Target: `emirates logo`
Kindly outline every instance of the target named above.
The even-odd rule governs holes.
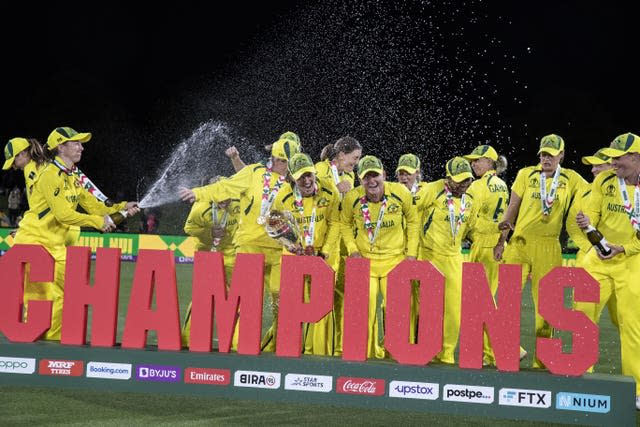
[[[338,393],[349,394],[371,395],[380,396],[384,394],[385,390],[385,380],[379,379],[359,378],[339,377],[337,381],[337,386],[336,388]]]

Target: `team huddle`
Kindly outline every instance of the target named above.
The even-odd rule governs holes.
[[[304,325],[304,354],[342,355],[342,312],[345,257],[363,257],[370,260],[370,278],[368,358],[388,358],[384,343],[384,313],[388,273],[404,259],[429,260],[445,277],[443,347],[436,360],[454,365],[460,325],[463,240],[471,241],[470,261],[483,263],[493,295],[497,292],[499,263],[521,264],[523,284],[530,279],[536,312],[535,335],[550,337],[552,330],[538,312],[538,285],[541,278],[562,262],[560,234],[564,226],[579,249],[576,265],[585,268],[600,284],[600,303],[578,303],[574,306],[597,324],[605,304],[620,335],[622,372],[636,379],[636,394],[640,396],[640,313],[635,307],[640,296],[640,285],[632,279],[640,270],[640,137],[630,133],[617,136],[609,146],[581,160],[591,166],[595,178],[590,184],[575,171],[562,167],[566,142],[554,133],[541,138],[536,165],[520,169],[510,189],[499,176],[506,167],[506,159],[488,145],[480,145],[470,153],[447,160],[442,178],[428,183],[421,180],[420,159],[410,152],[399,157],[393,183],[379,158],[364,154],[359,142],[348,135],[325,147],[317,164],[304,152],[298,135],[286,131],[271,146],[268,162],[245,165],[234,146],[225,150],[237,173],[229,177],[215,177],[207,186],[178,189],[180,199],[194,203],[183,229],[197,240],[197,250],[223,252],[227,278],[231,277],[236,253],[256,253],[265,255],[264,287],[268,292],[274,321],[262,341],[262,351],[275,351],[282,256],[321,256],[336,271],[334,310],[319,322]],[[138,211],[136,201],[109,206],[96,188],[76,167],[84,144],[92,135],[67,128],[56,128],[49,138],[46,148],[54,154],[51,161],[41,160],[32,141],[15,137],[6,145],[4,170],[12,167],[25,170],[30,208],[20,224],[15,242],[43,244],[56,260],[56,277],[52,295],[36,295],[39,288],[27,283],[24,299],[54,299],[53,318],[58,318],[45,338],[59,339],[59,322],[64,282],[64,247],[73,243],[74,227],[89,226],[106,232],[114,228],[107,215],[125,209],[130,215]],[[295,238],[277,239],[268,230],[276,216],[290,218],[297,230]],[[411,340],[417,340],[418,286],[413,285]],[[485,335],[484,364],[496,364],[489,340]],[[183,345],[189,346],[190,318],[188,313],[182,333]],[[606,237],[595,246],[586,234],[596,230]],[[545,367],[533,356],[533,367]],[[88,214],[75,211],[79,202]],[[528,353],[520,348],[521,359]],[[232,345],[237,345],[237,332]]]

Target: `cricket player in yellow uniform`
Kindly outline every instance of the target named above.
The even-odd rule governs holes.
[[[316,174],[319,179],[329,183],[330,187],[342,197],[355,186],[355,177],[354,170],[362,154],[362,147],[356,139],[349,136],[345,136],[338,139],[335,143],[326,145],[320,155],[321,161],[315,164]],[[343,306],[344,292],[344,277],[345,259],[347,252],[344,242],[340,238],[340,251],[333,251],[328,254],[327,262],[337,274],[334,298],[335,332],[335,348],[334,353],[338,356],[342,354]]]
[[[383,165],[379,159],[373,156],[364,156],[358,163],[358,176],[362,184],[345,195],[341,205],[342,209],[340,218],[343,238],[350,257],[364,257],[370,259],[369,331],[368,358],[385,358],[385,347],[380,341],[384,333],[384,326],[378,326],[379,319],[384,324],[384,318],[380,319],[377,313],[378,294],[382,294],[382,311],[385,306],[387,286],[387,274],[403,259],[416,259],[418,244],[419,220],[411,194],[404,185],[385,181]]]
[[[576,307],[587,314],[594,322],[598,322],[602,310],[609,301],[612,295],[616,296],[617,315],[620,335],[622,373],[633,377],[636,382],[636,407],[640,410],[640,321],[640,313],[637,306],[640,299],[640,285],[637,280],[640,268],[640,138],[631,132],[617,136],[608,148],[602,150],[602,154],[611,157],[612,170],[603,171],[596,176],[591,188],[591,192],[584,205],[583,213],[579,213],[576,219],[581,229],[591,225],[598,229],[608,241],[612,252],[606,256],[595,250],[588,251],[583,258],[582,265],[600,284],[600,303],[577,303]]]
[[[15,238],[15,244],[39,244],[45,247],[55,260],[55,277],[53,283],[37,284],[47,288],[46,299],[53,300],[51,328],[46,332],[44,338],[50,340],[60,340],[62,308],[64,292],[64,269],[66,258],[66,241],[69,225],[88,226],[104,232],[112,231],[116,227],[108,215],[124,209],[128,210],[130,215],[138,212],[137,202],[124,202],[107,207],[86,190],[79,181],[75,165],[80,161],[83,149],[83,144],[91,139],[91,133],[79,133],[69,127],[58,127],[48,137],[47,148],[55,154],[54,160],[43,168],[34,186],[30,199],[30,208],[21,222]],[[88,214],[76,212],[79,203]],[[28,302],[25,298],[25,308]]]
[[[184,227],[185,233],[193,237],[196,242],[195,251],[216,251],[223,253],[226,278],[228,285],[232,276],[236,255],[235,235],[238,228],[240,215],[240,199],[228,199],[219,203],[195,202],[192,207]],[[189,346],[190,338],[191,308],[190,302],[182,331],[182,346]],[[232,349],[237,348],[237,327],[234,332],[232,343]],[[217,177],[212,179],[212,183],[224,178]]]
[[[228,199],[240,198],[240,225],[237,232],[237,252],[265,254],[265,271],[264,284],[271,297],[271,304],[273,316],[273,325],[262,340],[262,351],[275,351],[275,334],[279,301],[280,267],[282,248],[276,241],[267,235],[264,225],[277,195],[286,181],[288,160],[299,151],[299,145],[290,139],[280,139],[272,144],[270,160],[265,164],[259,163],[248,165],[227,179],[202,187],[190,189],[183,187],[179,189],[179,197],[185,201],[221,202]]]
[[[564,153],[564,141],[559,135],[552,134],[542,137],[539,152],[539,165],[520,169],[512,186],[510,200],[503,222],[499,224],[502,234],[494,252],[495,259],[501,259],[503,254],[505,263],[522,265],[522,281],[524,285],[531,274],[531,287],[535,310],[535,337],[550,337],[552,333],[550,326],[538,313],[538,288],[540,279],[555,267],[562,265],[561,245],[559,239],[564,220],[574,199],[579,196],[588,184],[577,172],[560,166]],[[514,231],[506,251],[504,245],[509,229]],[[539,368],[544,366],[534,357],[533,368]]]
[[[419,259],[430,261],[445,277],[445,298],[443,334],[443,349],[436,357],[439,361],[449,364],[455,363],[454,351],[458,340],[460,324],[462,273],[462,262],[461,245],[464,236],[473,225],[475,218],[473,197],[466,192],[473,180],[472,170],[467,160],[461,157],[454,157],[445,164],[446,178],[426,184],[424,197],[420,201],[418,208],[422,213],[421,222]]]
[[[338,193],[333,189],[330,182],[318,180],[316,176],[313,162],[307,154],[297,153],[289,160],[289,172],[296,183],[292,184],[286,183],[274,202],[274,210],[290,212],[298,227],[300,237],[300,241],[292,247],[284,248],[284,255],[315,255],[320,254],[324,257],[328,254],[334,252],[340,236],[339,211],[340,198]],[[315,324],[305,324],[303,341],[305,354],[326,355],[333,355],[335,346],[334,337],[334,324],[335,320],[333,311]],[[305,299],[309,296],[308,283],[305,292]]]

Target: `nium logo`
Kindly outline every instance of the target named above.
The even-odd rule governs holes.
[[[175,382],[180,381],[181,378],[180,373],[182,368],[175,366],[153,365],[138,365],[136,368],[136,379],[140,381],[163,382]]]
[[[329,392],[332,390],[333,376],[312,375],[306,374],[298,374],[290,373],[285,376],[285,384],[284,388],[288,390],[308,391],[317,392]]]
[[[35,371],[35,366],[36,366],[34,358],[17,358],[0,356],[0,372],[4,373],[27,374],[33,374]]]
[[[344,377],[338,377],[336,388],[337,393],[350,394],[375,395],[380,396],[384,395],[385,391],[385,380],[381,379],[362,378]]]
[[[230,385],[230,370],[226,369],[219,369],[201,368],[189,367],[185,369],[184,376],[184,383],[219,385]]]
[[[236,371],[234,374],[234,386],[241,387],[261,388],[272,389],[280,389],[281,374],[273,372],[245,371]]]
[[[429,400],[437,400],[439,396],[439,384],[435,383],[414,382],[402,381],[392,381],[389,386],[389,397],[406,398]]]
[[[39,374],[42,375],[69,376],[81,376],[84,369],[84,362],[79,360],[56,360],[42,359],[39,363]]]
[[[446,384],[443,389],[443,400],[470,403],[492,404],[494,400],[494,387],[489,387],[453,384]]]
[[[503,388],[499,390],[499,405],[514,406],[526,407],[545,408],[551,407],[551,391],[524,389]]]
[[[556,394],[556,409],[600,413],[607,413],[611,410],[610,396],[603,395],[583,394],[568,392],[561,392]]]
[[[87,365],[86,377],[91,378],[116,379],[119,380],[129,380],[132,375],[132,365],[130,364],[91,361]]]

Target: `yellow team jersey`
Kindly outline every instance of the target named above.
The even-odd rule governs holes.
[[[88,226],[100,230],[104,223],[104,216],[124,209],[126,202],[122,202],[109,207],[100,202],[82,186],[76,174],[68,175],[52,163],[48,163],[43,167],[39,177],[35,183],[30,199],[30,209],[25,214],[16,235],[16,243],[39,243],[48,248],[59,247],[64,247],[67,234],[70,226]],[[88,214],[75,211],[79,203]],[[60,163],[64,164],[60,158],[56,158]]]
[[[421,220],[420,243],[423,248],[442,255],[460,255],[462,240],[469,228],[473,227],[476,214],[474,207],[474,197],[470,194],[465,194],[465,209],[462,219],[460,214],[462,198],[452,197],[454,205],[455,218],[454,229],[456,229],[455,236],[451,224],[444,178],[427,184],[418,210],[422,212]],[[459,227],[456,225],[461,221]]]
[[[495,170],[489,170],[479,179],[474,181],[467,190],[467,194],[472,196],[475,207],[476,216],[474,226],[470,231],[472,241],[474,245],[479,245],[482,247],[495,247],[501,234],[498,229],[498,225],[503,219],[507,207],[509,203],[509,190],[505,182],[495,174]]]
[[[29,206],[31,206],[31,195],[33,192],[35,183],[37,182],[39,175],[41,171],[47,164],[43,164],[39,168],[36,162],[32,158],[25,166],[23,170],[25,181],[26,195]]]
[[[202,202],[194,202],[185,224],[184,229],[185,233],[195,238],[196,242],[196,251],[210,251],[213,244],[213,239],[211,232],[213,226],[212,203]],[[225,233],[218,246],[218,251],[222,252],[225,256],[235,256],[235,235],[238,228],[240,213],[240,206],[239,199],[232,199],[226,210],[222,210],[218,209],[218,224],[226,211],[227,215]]]
[[[609,242],[624,246],[626,255],[634,255],[640,252],[640,241],[635,230],[631,225],[630,218],[624,208],[617,177],[613,170],[607,170],[597,175],[591,187],[591,192],[586,201],[584,212],[590,218],[591,224],[599,230]],[[634,206],[634,195],[635,185],[624,184],[632,207]]]
[[[570,169],[561,168],[558,184],[556,198],[551,208],[551,213],[544,218],[540,190],[540,181],[541,165],[522,168],[518,173],[511,190],[522,199],[513,235],[522,235],[542,237],[559,237],[565,216],[568,212],[573,200],[588,184],[578,173]],[[547,193],[550,191],[553,179],[549,176],[546,181]]]
[[[317,180],[318,189],[314,195],[309,197],[302,197],[303,207],[303,211],[301,214],[295,203],[295,197],[293,188],[288,182],[283,188],[278,195],[274,204],[275,209],[291,212],[298,226],[300,233],[300,240],[304,242],[304,227],[310,228],[313,209],[316,209],[315,216],[313,245],[316,251],[321,251],[325,253],[329,253],[335,250],[340,231],[339,222],[339,209],[340,199],[338,193],[332,188],[330,188],[330,183],[323,180]],[[305,242],[302,247],[307,246]]]
[[[341,212],[340,219],[343,238],[349,254],[356,252],[367,258],[374,259],[383,259],[404,254],[408,256],[417,256],[419,224],[419,219],[410,191],[402,184],[384,181],[384,195],[386,199],[386,206],[378,233],[372,246],[363,216],[361,199],[365,194],[364,188],[359,186],[346,193],[341,205]],[[369,202],[368,206],[372,231],[376,229],[378,223],[382,202],[373,203]]]
[[[587,186],[578,192],[570,209],[566,219],[566,229],[570,237],[581,252],[585,253],[590,249],[592,245],[589,241],[584,231],[579,228],[576,221],[576,216],[580,211],[584,211],[588,198],[591,193],[591,188],[592,184],[587,184]]]
[[[316,175],[321,181],[325,181],[329,183],[328,185],[332,185],[331,190],[337,191],[337,189],[334,176],[330,166],[330,160],[325,160],[315,164],[316,171]],[[355,179],[355,174],[352,172],[344,172],[339,175],[339,181],[347,181],[351,183],[352,188],[354,187]]]
[[[267,235],[263,225],[258,224],[257,220],[260,215],[262,201],[264,177],[267,170],[265,165],[259,163],[248,165],[230,177],[209,185],[193,189],[197,201],[212,202],[219,202],[229,199],[240,198],[240,221],[242,225],[237,230],[237,246],[248,245],[276,248],[282,247],[276,241]],[[277,173],[272,172],[269,185],[269,196],[281,176]],[[282,186],[278,191],[282,191]]]

